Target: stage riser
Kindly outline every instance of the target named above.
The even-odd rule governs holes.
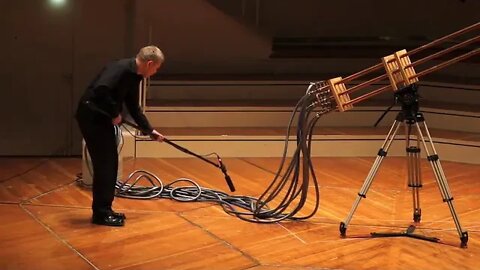
[[[221,157],[282,157],[284,146],[284,142],[282,137],[257,138],[246,136],[226,140],[212,137],[200,139],[191,138],[193,139],[180,138],[173,141],[176,143],[190,150],[199,154],[205,154],[213,152],[217,152]],[[320,135],[315,137],[312,143],[312,149],[311,156],[316,157],[375,157],[384,140],[384,136],[333,136],[329,135],[322,136]],[[457,140],[453,140],[438,138],[433,138],[435,146],[441,160],[452,161],[476,164],[480,164],[480,143]],[[125,157],[132,157],[185,158],[190,156],[173,148],[165,143],[161,144],[153,141],[138,141],[134,142],[132,138],[126,137],[123,149],[123,153]],[[393,143],[388,153],[388,156],[405,156],[405,142],[401,135]],[[288,152],[288,156],[291,157],[293,153],[296,142],[290,140]],[[422,158],[427,154],[422,148]]]
[[[171,102],[187,101],[193,104],[197,101],[201,102],[208,101],[213,102],[227,100],[236,100],[246,103],[250,100],[255,101],[269,100],[273,102],[279,101],[283,102],[288,100],[292,101],[291,107],[304,95],[310,83],[306,81],[152,81],[147,94],[148,99],[153,103],[166,101]],[[453,103],[462,104],[478,105],[480,98],[480,87],[476,85],[450,84],[444,83],[421,81],[419,87],[419,93],[422,99],[421,104],[426,101],[431,102]],[[378,101],[387,106],[393,101],[393,92],[387,91],[376,96],[371,99]],[[360,92],[369,92],[388,84],[386,80],[381,83],[364,88]],[[353,82],[352,85],[358,84],[360,82]],[[353,99],[358,94],[352,94]]]
[[[166,108],[153,112],[147,112],[147,116],[155,127],[239,127],[286,127],[292,115],[291,109],[281,109],[270,110],[266,108],[255,110],[253,109],[241,108],[236,109],[214,108],[195,109],[191,108],[181,108],[171,109]],[[480,133],[480,113],[453,111],[427,108],[423,110],[426,121],[429,127],[448,130]],[[383,113],[386,108],[371,107],[367,107],[342,113],[338,112],[334,112],[324,115],[317,123],[317,127],[371,127]],[[397,110],[391,110],[378,126],[390,126],[394,120],[398,112]],[[292,123],[296,124],[296,118]]]

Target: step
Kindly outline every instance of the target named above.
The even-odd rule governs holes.
[[[304,96],[311,81],[305,80],[285,80],[253,80],[227,80],[152,80],[147,88],[146,103],[147,108],[166,107],[203,107],[207,106],[214,107],[218,106],[223,107],[233,106],[240,107],[277,107],[281,106],[292,107]],[[480,84],[443,83],[439,82],[421,81],[417,83],[421,102],[462,104],[480,107]],[[373,101],[388,107],[393,100],[393,91],[387,91],[378,94],[359,104],[360,106]],[[390,84],[387,79],[363,88],[359,91],[351,94],[352,99],[359,94],[366,93]],[[351,87],[364,81],[353,81],[346,86]],[[332,75],[322,79],[329,79],[340,75]],[[320,78],[314,81],[323,80]]]
[[[293,112],[292,107],[268,107],[264,106],[256,107],[232,107],[228,106],[220,107],[197,107],[158,107],[154,109],[150,108],[146,113],[152,125],[164,128],[201,127],[281,127],[286,128]],[[421,109],[430,128],[435,128],[456,131],[480,133],[480,106],[474,106],[436,103],[431,105],[428,104]],[[325,115],[317,122],[317,126],[322,127],[365,127],[372,126],[386,110],[386,106],[358,106],[346,112],[332,112]],[[391,125],[399,111],[399,107],[394,107],[378,125],[386,127]],[[294,118],[293,124],[298,120]]]
[[[165,136],[175,143],[198,154],[206,154],[216,151],[221,157],[282,157],[286,138],[286,128],[256,127],[227,128],[223,127],[197,127],[195,128],[158,128]],[[374,157],[385,140],[389,128],[383,127],[319,127],[314,129],[314,134],[312,138],[312,149],[311,156],[318,157]],[[437,152],[442,160],[480,164],[480,133],[462,132],[429,128]],[[176,149],[165,143],[161,144],[147,139],[135,139],[126,132],[123,153],[124,157],[170,157],[181,158],[190,156]],[[403,133],[399,132],[389,151],[389,156],[405,156],[405,143]],[[291,130],[289,139],[288,157],[292,155],[296,144],[295,130]]]

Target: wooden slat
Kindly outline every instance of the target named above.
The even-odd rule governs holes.
[[[407,86],[408,85],[413,84],[413,83],[418,82],[418,78],[415,78],[416,73],[414,68],[411,64],[410,58],[409,58],[406,50],[402,50],[395,53],[395,57],[401,68],[401,73],[403,80]]]
[[[394,91],[398,90],[398,84],[403,81],[402,75],[401,75],[399,63],[397,61],[394,54],[382,58],[382,62],[384,66],[389,79],[390,83],[391,86]]]
[[[343,112],[352,109],[353,105],[347,103],[350,101],[350,97],[348,93],[346,93],[347,89],[345,85],[342,81],[342,77],[338,77],[328,80],[328,84],[338,106],[339,111]]]
[[[4,205],[0,204],[0,217],[1,221],[0,228],[0,240],[2,247],[0,250],[0,269],[56,269],[63,270],[68,266],[69,269],[94,269],[90,264],[81,257],[79,253],[71,249],[49,232],[39,223],[17,205]]]
[[[346,238],[339,238],[338,224],[346,216],[373,162],[373,158],[316,158],[312,160],[321,188],[320,211],[308,221],[263,225],[245,222],[228,215],[217,205],[206,203],[181,203],[163,199],[144,201],[116,198],[114,207],[125,212],[128,217],[125,228],[113,228],[89,224],[91,192],[72,183],[72,178],[80,169],[80,159],[59,159],[51,160],[21,177],[9,180],[0,186],[0,192],[26,201],[0,205],[1,230],[0,239],[5,248],[0,249],[0,269],[175,269],[253,269],[257,270],[333,268],[338,269],[478,269],[477,258],[480,254],[480,217],[479,204],[480,184],[477,180],[480,173],[480,166],[442,161],[462,224],[469,232],[470,237],[468,250],[458,248],[459,239],[446,204],[442,202],[429,163],[423,160],[421,164],[424,187],[420,191],[422,221],[417,230],[419,234],[441,238],[447,245],[406,238],[362,239],[353,236],[367,236],[370,232],[403,231],[412,221],[412,206],[411,193],[406,184],[406,161],[402,158],[387,157],[364,200],[360,204],[348,229]],[[227,191],[222,175],[214,168],[194,159],[138,159],[125,161],[124,168],[126,172],[136,169],[150,170],[168,183],[179,177],[194,178],[200,185]],[[260,195],[273,178],[280,162],[279,158],[245,158],[224,160],[237,187],[237,195]],[[12,173],[26,169],[20,158],[0,163],[0,171]],[[315,205],[309,200],[301,212],[309,212]],[[7,184],[19,187],[13,192]],[[313,195],[313,186],[310,185],[309,195]],[[48,178],[53,182],[47,186]]]

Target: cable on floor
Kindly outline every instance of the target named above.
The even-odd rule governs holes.
[[[311,146],[314,127],[318,120],[322,115],[335,109],[336,105],[329,88],[322,82],[310,83],[305,95],[300,99],[293,110],[288,124],[281,163],[273,180],[264,192],[257,198],[249,196],[240,196],[228,194],[224,192],[202,187],[192,180],[187,178],[181,178],[165,185],[160,178],[150,172],[142,170],[133,171],[124,181],[116,181],[116,196],[133,199],[143,199],[166,198],[182,202],[210,202],[220,204],[225,212],[246,221],[258,223],[275,223],[286,219],[293,220],[300,220],[312,217],[318,211],[320,198],[319,185],[313,167],[311,156]],[[315,200],[315,206],[309,214],[298,215],[306,203],[311,179],[313,181]],[[297,123],[296,140],[291,140],[297,144],[292,159],[286,164],[288,150],[293,122],[297,115]],[[138,184],[142,180],[149,182],[148,186]]]

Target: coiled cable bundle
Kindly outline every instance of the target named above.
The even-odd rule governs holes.
[[[324,82],[310,83],[305,95],[299,100],[293,111],[288,125],[281,164],[274,178],[268,187],[259,198],[247,196],[234,196],[223,192],[201,187],[191,179],[183,178],[178,179],[166,185],[155,175],[146,171],[138,170],[131,173],[125,182],[117,181],[117,196],[122,197],[140,199],[167,198],[182,202],[212,202],[219,203],[228,214],[234,215],[243,220],[258,223],[275,223],[286,219],[295,220],[311,218],[318,211],[320,197],[318,184],[311,159],[311,143],[315,124],[322,115],[335,109],[336,105],[329,88]],[[299,212],[305,205],[310,184],[310,176],[313,182],[315,191],[315,205],[312,211],[307,215],[299,216]],[[290,138],[290,132],[292,128],[294,119],[298,113],[298,117],[296,137],[296,149],[290,162],[287,166],[286,159]],[[137,184],[143,179],[149,182],[151,186],[141,186]],[[187,182],[189,186],[174,187],[174,185],[183,182]]]
[[[210,202],[219,203],[227,213],[234,215],[240,215],[243,213],[236,210],[236,206],[249,211],[256,202],[256,198],[247,196],[233,196],[224,192],[202,187],[192,180],[187,178],[180,178],[168,184],[164,185],[161,179],[152,173],[144,170],[136,170],[129,175],[125,182],[117,181],[116,186],[116,196],[121,197],[135,199],[143,199],[166,198],[181,202],[191,202],[195,201],[202,202]],[[142,179],[150,183],[150,186],[142,186],[138,184]],[[181,182],[190,184],[187,186],[174,186]]]

